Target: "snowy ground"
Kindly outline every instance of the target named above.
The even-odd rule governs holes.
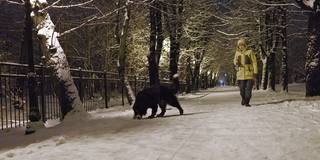
[[[287,95],[280,93],[272,93],[264,91],[255,91],[251,109],[239,105],[240,99],[237,88],[228,87],[212,89],[191,95],[180,96],[180,100],[186,114],[178,117],[178,112],[175,108],[169,109],[165,118],[138,120],[132,120],[132,111],[124,108],[114,108],[107,110],[100,110],[90,113],[91,120],[75,123],[65,123],[49,129],[42,129],[31,135],[24,136],[22,128],[5,132],[0,132],[0,160],[32,160],[36,159],[57,160],[102,160],[221,160],[315,160],[320,159],[320,97],[309,99],[303,97],[302,85],[291,85],[291,93]]]

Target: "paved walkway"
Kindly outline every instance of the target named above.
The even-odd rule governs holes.
[[[296,92],[292,95],[285,95],[259,91],[255,91],[252,103],[254,107],[248,108],[239,105],[240,98],[237,88],[221,88],[201,92],[194,96],[181,97],[181,102],[186,114],[182,116],[175,116],[179,113],[175,108],[169,109],[166,117],[149,120],[132,120],[132,111],[118,112],[107,112],[95,113],[96,119],[85,123],[69,126],[70,130],[63,130],[65,127],[49,129],[50,133],[58,136],[21,148],[0,152],[0,160],[5,159],[40,159],[55,160],[59,159],[96,160],[213,160],[311,160],[320,159],[320,105],[318,100],[296,101],[291,100],[301,98],[301,93]]]

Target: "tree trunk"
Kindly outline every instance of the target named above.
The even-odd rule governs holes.
[[[130,17],[129,1],[127,0],[125,5],[126,5],[124,12],[124,22],[123,22],[121,31],[120,35],[119,54],[118,64],[120,79],[123,87],[125,87],[127,100],[130,105],[132,104],[135,98],[134,92],[133,91],[130,85],[127,74],[126,70],[127,54],[127,41],[129,25]]]
[[[193,85],[192,81],[193,83],[192,78],[193,77],[192,74],[191,59],[191,58],[189,55],[187,59],[186,74],[186,82],[187,88],[186,93],[190,93],[192,89],[192,83]]]
[[[61,107],[62,119],[66,118],[67,112],[69,116],[70,115],[75,115],[72,113],[86,113],[82,104],[76,87],[70,73],[70,68],[65,54],[60,44],[58,39],[59,33],[55,32],[55,26],[50,17],[47,10],[40,10],[45,8],[48,4],[46,0],[33,0],[31,4],[33,12],[31,14],[33,21],[34,28],[36,29],[38,38],[39,38],[42,50],[48,59],[48,65],[53,72],[55,80],[56,80],[57,84],[56,83],[58,89],[56,91],[59,98],[59,102]]]
[[[266,61],[269,62],[268,67],[268,88],[274,91],[275,91],[275,75],[276,77],[275,70],[275,48],[272,48],[272,49],[268,58],[270,60]]]
[[[303,9],[311,11],[310,16],[309,14],[308,28],[309,36],[308,49],[306,55],[306,62],[305,66],[306,74],[306,95],[307,97],[312,96],[319,96],[320,94],[320,40],[320,13],[319,8],[320,6],[319,1],[308,1],[296,0],[296,1],[300,7],[301,6]]]
[[[182,28],[182,20],[183,0],[172,0],[166,6],[164,10],[166,13],[170,13],[170,16],[169,14],[165,14],[166,22],[167,29],[169,33],[170,43],[170,65],[169,63],[170,79],[173,83],[172,87],[176,94],[177,93],[179,89],[179,78],[177,72],[178,74],[178,66],[180,50],[180,43]]]
[[[269,52],[267,61],[268,69],[268,88],[274,91],[275,91],[275,85],[276,79],[275,68],[276,70],[275,63],[275,56],[278,44],[278,38],[277,31],[278,31],[276,26],[274,25],[277,25],[276,20],[277,13],[275,9],[273,9],[271,13],[272,15],[270,27],[271,30],[267,37],[269,40],[267,44],[268,52]]]
[[[269,74],[271,69],[270,64],[271,63],[270,56],[272,51],[273,37],[272,15],[272,11],[268,11],[265,15],[265,21],[266,29],[265,27],[266,32],[265,43],[265,53],[266,57],[263,59],[262,80],[263,89],[266,90],[271,83],[270,82],[270,74]]]
[[[305,67],[306,73],[306,96],[319,96],[320,94],[320,42],[320,12],[313,12],[315,13],[310,13],[309,20],[308,28],[309,36],[308,49],[306,55],[306,63]]]
[[[281,69],[281,77],[282,91],[288,92],[288,61],[287,44],[287,13],[286,8],[282,7],[281,8],[281,36],[282,46],[282,50]]]
[[[163,42],[162,29],[161,15],[160,6],[161,6],[159,1],[157,0],[156,0],[151,3],[150,10],[150,53],[148,57],[149,67],[149,71],[150,85],[153,86],[158,87],[160,86],[159,71],[159,62],[161,54]]]
[[[276,18],[278,13],[276,8],[271,10],[266,12],[264,21],[265,25],[265,31],[266,35],[265,40],[265,49],[264,51],[263,43],[261,42],[260,47],[261,56],[262,64],[262,70],[261,83],[262,87],[264,90],[268,88],[274,91],[275,91],[276,77],[275,71],[276,71],[275,61],[276,59],[276,54],[278,43],[279,38],[278,33],[277,20]],[[262,27],[260,23],[260,33],[261,37],[262,37]],[[262,18],[260,18],[260,22],[262,21]],[[262,39],[264,38],[261,38],[261,41],[264,41]]]
[[[200,64],[202,63],[196,62],[194,67],[193,74],[193,78],[192,76],[193,82],[192,87],[193,85],[193,90],[199,90],[199,85],[200,85],[199,81],[200,75]]]
[[[262,71],[262,80],[261,85],[262,83],[263,90],[266,90],[268,85],[268,61],[267,63],[268,59],[266,56],[264,59],[262,59],[263,66]]]

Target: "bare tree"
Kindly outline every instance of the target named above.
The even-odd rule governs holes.
[[[319,86],[320,80],[320,13],[319,9],[320,5],[320,1],[318,0],[310,1],[300,0],[296,0],[297,3],[304,9],[310,11],[309,15],[308,26],[309,37],[308,48],[306,55],[306,62],[305,66],[306,74],[306,96],[316,96],[320,95],[320,84]]]
[[[162,4],[159,0],[155,0],[151,2],[149,10],[150,10],[150,52],[148,56],[149,67],[149,71],[150,85],[152,86],[159,87],[160,83],[159,76],[159,62],[161,54],[163,42],[162,19],[162,14],[161,12],[162,8]]]
[[[127,0],[125,5],[126,7],[124,11],[124,23],[123,21],[120,37],[119,57],[118,62],[119,72],[121,81],[124,86],[126,90],[126,93],[129,104],[131,105],[135,98],[134,92],[133,91],[130,85],[127,74],[126,70],[127,58],[128,51],[127,50],[127,41],[129,25],[130,15],[130,10],[129,6],[130,0]]]
[[[182,24],[183,0],[169,0],[171,1],[167,1],[166,5],[164,7],[164,14],[165,16],[167,29],[169,33],[170,43],[170,62],[169,66],[170,74],[170,80],[171,80],[173,84],[173,88],[175,92],[178,92],[179,88],[178,64],[179,62],[180,47],[182,32]]]

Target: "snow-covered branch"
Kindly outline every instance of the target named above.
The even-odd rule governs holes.
[[[71,33],[71,32],[76,30],[82,27],[92,21],[97,19],[97,16],[94,16],[88,20],[80,25],[78,25],[78,26],[68,30],[60,34],[59,37],[61,37],[65,35],[66,34]]]
[[[86,2],[75,4],[65,5],[61,6],[57,6],[57,4],[61,2],[63,0],[58,0],[56,1],[50,5],[39,11],[40,12],[42,12],[51,8],[57,8],[62,9],[76,7],[81,7],[86,5],[94,1],[92,0],[90,0]]]
[[[73,4],[62,6],[53,5],[52,7],[55,8],[65,8],[78,7],[89,4],[89,3],[93,2],[93,0],[89,0],[89,1],[81,3],[75,4]]]
[[[19,1],[21,2],[18,2],[10,0],[6,0],[4,1],[10,4],[20,5],[24,5],[24,1],[22,0]]]
[[[42,12],[52,7],[60,2],[62,0],[57,0],[57,1],[46,7],[39,12]]]
[[[256,2],[260,4],[266,6],[275,7],[279,6],[277,7],[282,6],[293,6],[299,8],[301,8],[299,6],[294,3],[268,3],[262,2],[259,0],[255,0]]]
[[[320,5],[316,3],[320,3],[316,0],[296,0],[297,4],[301,7],[308,10],[315,10],[317,5]]]
[[[241,36],[245,34],[247,32],[245,31],[238,33],[227,33],[220,30],[216,30],[217,32],[226,36]]]

